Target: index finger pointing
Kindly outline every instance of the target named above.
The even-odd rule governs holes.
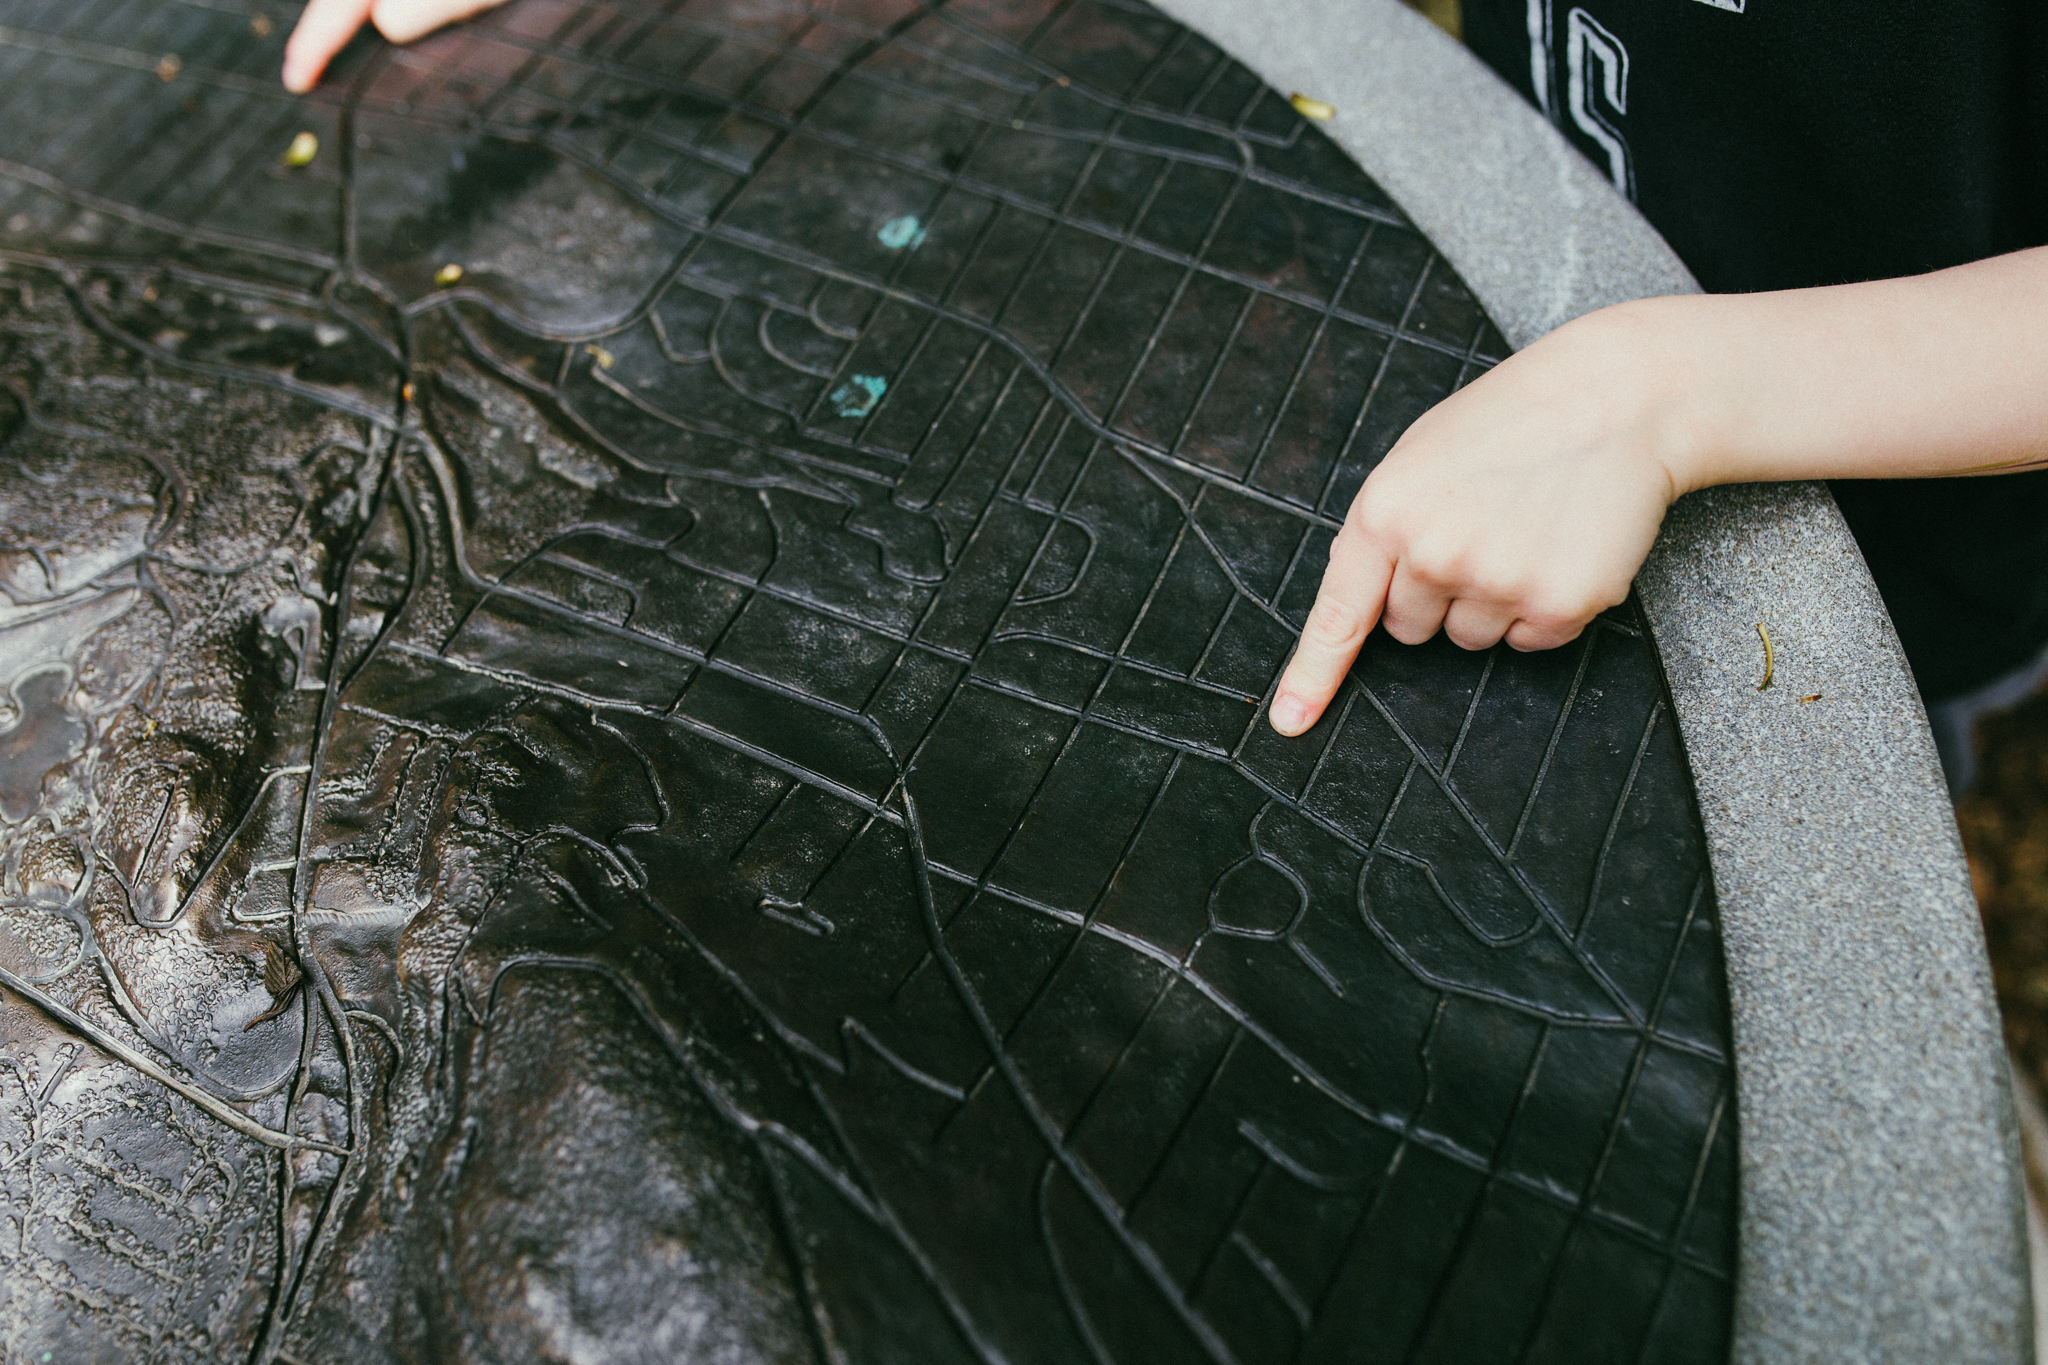
[[[373,0],[310,0],[287,41],[282,76],[285,87],[293,93],[302,94],[310,90],[329,61],[363,25],[370,13]]]
[[[1295,651],[1281,679],[1268,715],[1271,724],[1281,735],[1296,736],[1310,728],[1325,710],[1382,611],[1394,567],[1393,562],[1347,523],[1332,543],[1330,560]]]

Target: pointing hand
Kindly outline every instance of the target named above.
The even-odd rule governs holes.
[[[495,6],[504,0],[310,0],[286,44],[282,83],[295,94],[310,91],[331,59],[368,20],[392,43],[408,43],[444,26]]]

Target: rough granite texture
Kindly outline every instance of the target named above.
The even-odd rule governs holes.
[[[1964,859],[1921,704],[1883,605],[1834,503],[1817,484],[1716,489],[1678,504],[1639,580],[1673,691],[1701,802],[1722,909],[1737,1047],[1742,1153],[1742,1248],[1734,1356],[1737,1361],[2026,1361],[2032,1334],[2017,1136],[1995,1004]],[[1520,98],[1468,53],[1394,0],[1296,0],[1281,9],[1221,0],[1165,0],[1161,7],[1208,35],[1281,90],[1301,90],[1337,106],[1327,130],[1387,189],[1462,274],[1516,347],[1593,307],[1698,287],[1654,230]],[[1761,621],[1775,641],[1775,680],[1762,692]]]
[[[1743,1245],[1736,1356],[1740,1360],[1932,1359],[2007,1362],[2029,1358],[2031,1333],[2016,1134],[1995,1004],[1968,875],[1929,729],[1883,605],[1832,500],[1818,484],[1716,488],[1678,504],[1639,583],[1679,711],[1710,842],[1732,989],[1742,1127]],[[1774,680],[1761,692],[1761,621],[1774,641]]]

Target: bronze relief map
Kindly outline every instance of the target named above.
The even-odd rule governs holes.
[[[1736,1127],[1724,972],[1699,817],[1654,649],[1632,604],[1548,655],[1370,642],[1326,721],[1289,742],[1262,719],[1344,507],[1406,423],[1506,353],[1472,295],[1382,192],[1277,92],[1160,12],[1127,0],[524,0],[406,50],[360,40],[307,101],[275,83],[292,11],[223,0],[6,0],[0,18],[0,1346],[7,1361],[1273,1362],[1722,1360],[1733,1293]]]

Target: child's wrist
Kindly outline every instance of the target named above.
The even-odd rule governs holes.
[[[1673,500],[1689,492],[1746,478],[1740,459],[1741,380],[1737,372],[1740,346],[1735,338],[1716,335],[1726,329],[1722,300],[1701,294],[1649,298],[1607,308],[1586,316],[1573,326],[1587,325],[1598,334],[1593,342],[1607,354],[1603,367],[1630,402],[1627,417],[1643,456],[1661,471]]]

